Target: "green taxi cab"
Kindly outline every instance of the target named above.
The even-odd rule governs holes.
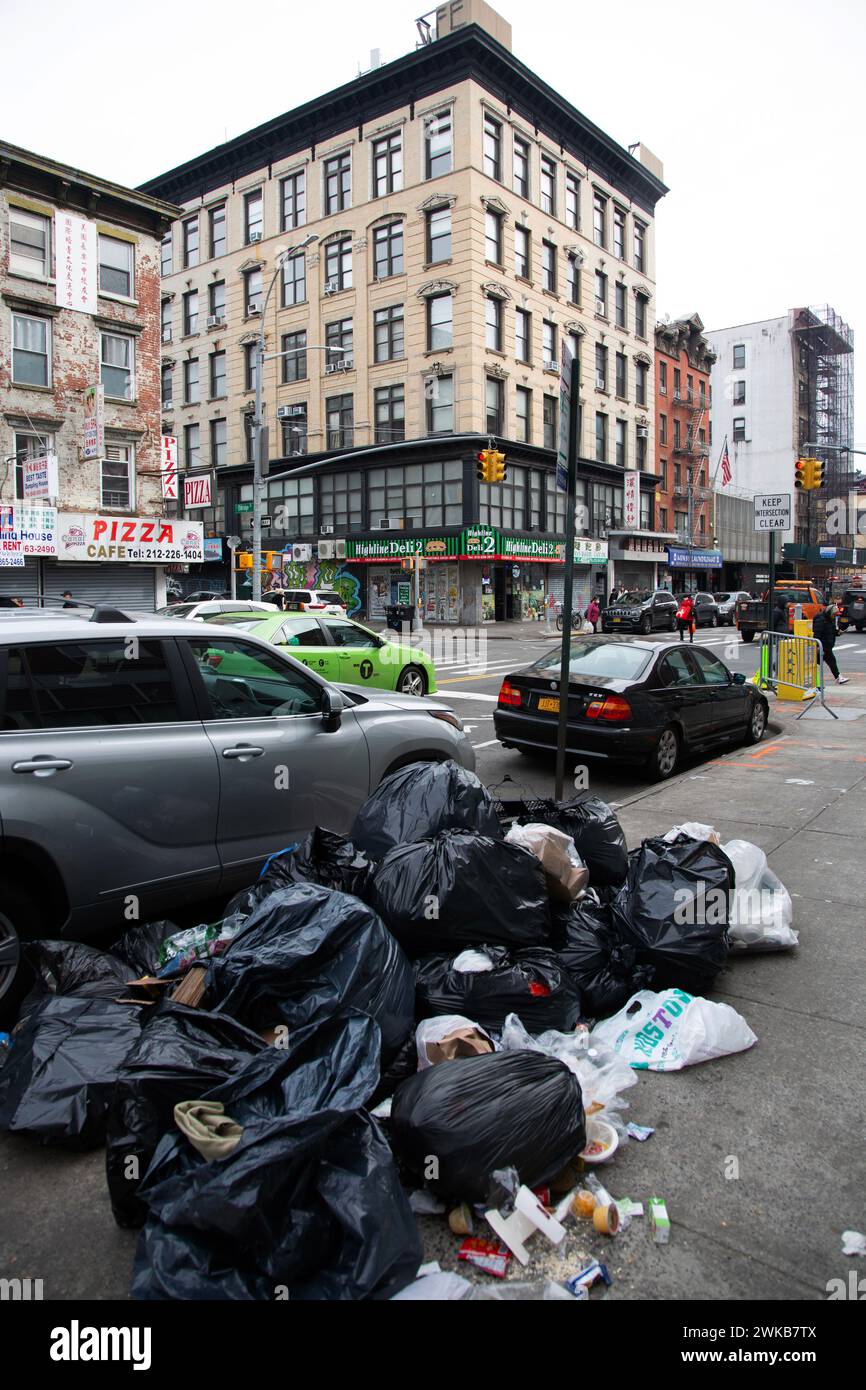
[[[436,693],[437,688],[433,663],[425,653],[417,648],[390,641],[350,619],[327,615],[275,613],[271,616],[239,612],[218,614],[208,621],[250,633],[283,649],[327,680],[340,684],[366,685],[418,696]],[[231,663],[244,661],[241,657],[225,656],[220,663],[221,675],[243,675],[239,665],[236,671]]]

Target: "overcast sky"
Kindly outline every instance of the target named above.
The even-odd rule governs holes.
[[[866,124],[866,0],[718,0],[710,5],[674,0],[618,0],[614,5],[576,0],[496,0],[495,7],[513,24],[514,54],[623,145],[641,140],[661,158],[670,192],[657,209],[657,312],[674,316],[697,310],[709,329],[780,315],[795,305],[830,303],[857,332],[866,334],[866,281],[860,264],[866,226],[866,190],[862,154]],[[268,0],[245,5],[223,0],[151,0],[136,4],[114,0],[0,0],[0,32],[7,59],[0,94],[0,135],[10,141],[119,182],[135,185],[355,76],[377,46],[388,61],[413,49],[422,0],[375,0],[370,7],[344,0],[311,5]],[[866,341],[859,338],[857,440],[866,440]]]

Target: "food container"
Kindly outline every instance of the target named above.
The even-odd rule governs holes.
[[[580,1155],[585,1163],[596,1164],[608,1161],[618,1149],[619,1137],[614,1127],[607,1121],[597,1117],[588,1117],[586,1125],[587,1144]]]

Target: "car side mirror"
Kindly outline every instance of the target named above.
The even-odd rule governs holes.
[[[746,682],[746,676],[742,673],[738,672],[733,674],[732,679],[732,684],[737,685],[744,685]]]
[[[342,714],[345,708],[345,702],[341,693],[333,688],[327,688],[324,693],[322,712],[322,718],[323,730],[330,733],[338,731],[341,726]]]

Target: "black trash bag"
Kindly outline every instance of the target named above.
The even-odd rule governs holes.
[[[369,1099],[368,1108],[372,1111],[384,1100],[393,1095],[398,1084],[416,1073],[418,1069],[418,1055],[415,1032],[409,1034],[396,1056],[381,1073],[377,1087]]]
[[[534,802],[531,814],[520,817],[519,823],[524,824],[536,821],[551,826],[571,835],[576,848],[589,871],[589,880],[592,887],[619,886],[624,882],[628,868],[628,854],[625,834],[619,821],[611,807],[602,799],[595,797],[579,797],[561,803],[551,799]]]
[[[455,968],[453,956],[430,956],[416,962],[416,1005],[419,1018],[448,1014],[462,1015],[492,1030],[501,1030],[508,1014],[515,1011],[529,1033],[536,1034],[552,1029],[562,1032],[572,1031],[581,1017],[581,995],[555,952],[546,948],[532,948],[508,952],[504,947],[484,946],[479,948],[493,961],[493,970],[464,972]]]
[[[552,938],[557,958],[579,990],[585,1013],[590,1018],[606,1018],[620,1009],[635,992],[652,984],[655,972],[651,965],[638,964],[636,948],[622,940],[614,925],[611,906],[587,896],[572,903],[554,907]]]
[[[380,859],[395,846],[425,840],[446,829],[461,829],[501,839],[503,831],[495,810],[494,800],[475,774],[453,761],[441,763],[415,763],[398,770],[384,779],[358,811],[350,839],[370,857]]]
[[[24,945],[24,954],[35,975],[34,991],[38,997],[46,994],[115,999],[129,995],[128,983],[132,977],[129,966],[118,957],[83,943],[69,940],[40,940]]]
[[[203,1005],[234,1017],[257,1032],[283,1022],[294,1030],[316,1017],[328,1016],[354,1009],[371,1015],[381,1027],[383,1066],[388,1064],[412,1029],[414,1021],[414,982],[410,962],[374,910],[354,897],[314,884],[294,884],[271,893],[252,913],[224,955],[213,960],[208,970]]]
[[[418,1178],[428,1177],[428,1186],[439,1196],[480,1202],[485,1199],[495,1170],[516,1167],[522,1182],[533,1188],[554,1179],[585,1147],[586,1135],[581,1090],[577,1077],[560,1060],[535,1052],[503,1052],[459,1059],[426,1069],[396,1088],[391,1112],[390,1137],[395,1154]],[[429,1178],[431,1156],[438,1161],[438,1175]]]
[[[197,1098],[238,1071],[248,1059],[268,1046],[258,1035],[226,1015],[218,1015],[166,1001],[147,1015],[141,1034],[119,1069],[107,1123],[106,1173],[114,1218],[120,1226],[137,1227],[143,1224],[148,1211],[136,1192],[163,1134],[174,1130],[173,1109],[178,1102]]]
[[[130,969],[129,978],[139,978],[143,976],[157,974],[159,951],[164,940],[180,931],[180,927],[170,920],[160,920],[129,928],[112,946],[111,953],[125,962]]]
[[[250,1299],[333,1300],[385,1299],[414,1280],[423,1255],[417,1225],[399,1181],[392,1154],[376,1122],[360,1108],[376,1085],[380,1045],[377,1025],[368,1017],[335,1018],[289,1033],[286,1048],[271,1047],[250,1060],[239,1074],[207,1094],[244,1128],[239,1143],[225,1159],[208,1163],[180,1133],[163,1138],[140,1191],[151,1212],[136,1255],[132,1292],[136,1299]]]
[[[247,915],[275,889],[296,882],[311,882],[368,900],[372,865],[367,856],[342,835],[317,826],[294,850],[287,849],[269,859],[256,883],[235,895],[226,907],[225,916],[237,913]]]
[[[429,840],[398,846],[389,852],[373,874],[373,904],[409,955],[459,952],[462,947],[482,942],[516,948],[547,944],[550,922],[550,907],[545,875],[537,857],[522,847],[470,831],[445,830]]]
[[[139,1007],[99,997],[48,994],[38,1001],[15,1030],[8,1060],[0,1072],[0,1129],[32,1135],[44,1142],[84,1150],[104,1142],[108,1108],[120,1066],[140,1035]]]
[[[681,834],[671,843],[659,838],[646,839],[630,856],[628,877],[613,903],[613,922],[622,939],[636,948],[638,961],[655,967],[655,989],[675,987],[697,995],[707,992],[728,957],[728,934],[729,894],[736,880],[733,865],[718,845]]]

